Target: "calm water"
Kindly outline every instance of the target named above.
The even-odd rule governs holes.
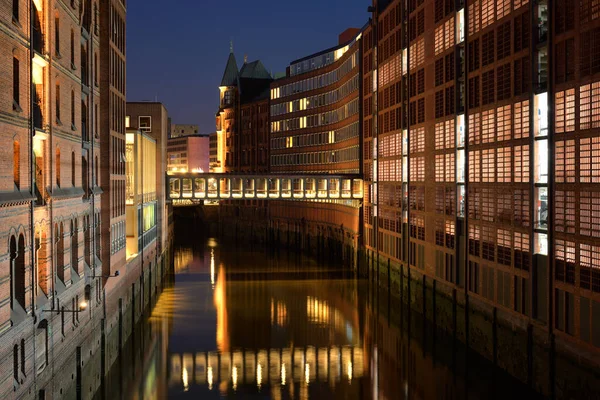
[[[188,234],[178,236],[174,258],[176,273],[173,284],[160,295],[151,314],[139,328],[107,379],[107,398],[140,399],[204,399],[226,397],[288,399],[418,399],[505,398],[512,396],[535,398],[528,389],[477,357],[468,356],[464,348],[413,316],[384,290],[375,290],[368,280],[357,280],[352,272],[284,252],[273,254],[260,249],[243,248]]]

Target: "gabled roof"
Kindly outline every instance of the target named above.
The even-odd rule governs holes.
[[[240,78],[263,79],[272,79],[270,74],[263,65],[260,60],[249,63],[244,63],[244,64],[240,72]]]
[[[238,80],[238,69],[236,60],[233,52],[231,52],[228,59],[227,63],[222,80],[220,86],[237,86]]]

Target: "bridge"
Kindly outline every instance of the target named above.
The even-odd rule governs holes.
[[[167,195],[173,202],[175,206],[192,205],[205,201],[239,199],[282,200],[310,201],[319,200],[363,200],[363,181],[359,175],[294,175],[252,174],[196,173],[172,173],[166,174]]]

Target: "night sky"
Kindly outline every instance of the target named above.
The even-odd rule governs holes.
[[[336,45],[339,34],[349,27],[361,27],[367,22],[370,15],[366,10],[371,0],[128,0],[127,5],[127,101],[159,100],[166,106],[174,123],[200,124],[200,133],[212,133],[215,128],[215,115],[218,105],[218,89],[229,52],[229,42],[233,40],[235,55],[240,68],[246,53],[249,61],[260,59],[267,69],[275,73],[284,72],[289,62]]]

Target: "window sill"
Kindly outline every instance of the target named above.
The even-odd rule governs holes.
[[[13,101],[13,111],[18,112],[16,113],[21,113],[23,111],[19,104],[14,100]]]
[[[12,23],[20,29],[22,29],[23,28],[21,24],[16,16],[12,15]]]
[[[59,51],[55,51],[55,58],[59,60],[62,59],[62,56],[60,52]]]
[[[74,131],[78,130],[77,129],[76,125],[74,124],[71,125],[71,130]]]

